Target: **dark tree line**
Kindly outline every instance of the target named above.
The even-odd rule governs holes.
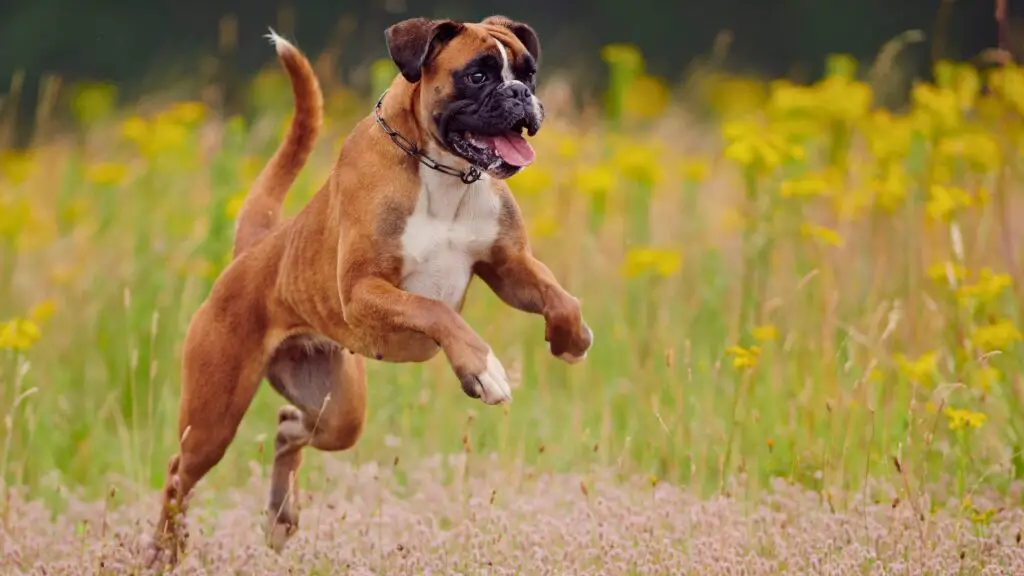
[[[922,29],[931,43],[942,28],[935,25],[944,0],[517,0],[222,0],[0,0],[0,77],[7,79],[17,70],[25,71],[25,93],[35,93],[41,73],[55,73],[68,80],[91,78],[117,82],[127,94],[138,93],[154,81],[201,74],[196,64],[202,55],[224,53],[218,44],[224,35],[224,15],[232,15],[237,47],[230,52],[230,73],[244,79],[272,57],[262,36],[269,25],[277,27],[311,53],[316,53],[332,39],[344,40],[338,66],[340,75],[384,54],[383,28],[399,19],[422,15],[474,20],[496,12],[533,24],[542,39],[546,65],[585,71],[594,88],[600,84],[599,48],[609,42],[631,42],[642,48],[652,72],[672,78],[678,75],[691,60],[709,51],[718,32],[728,29],[732,35],[728,64],[772,75],[788,74],[796,67],[811,76],[819,73],[826,53],[847,52],[869,60],[887,40],[908,29]],[[927,70],[929,58],[938,55],[965,59],[994,44],[993,0],[957,0],[951,4],[939,54],[929,44],[916,48],[921,71]],[[17,114],[32,118],[32,98],[24,98]],[[228,73],[222,66],[212,74]]]

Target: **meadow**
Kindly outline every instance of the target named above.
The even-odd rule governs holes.
[[[962,62],[937,62],[933,82],[915,82],[904,107],[887,110],[883,82],[847,55],[831,56],[824,77],[805,85],[707,70],[676,86],[645,74],[643,56],[626,44],[602,52],[611,79],[603,101],[576,106],[569,82],[554,73],[540,83],[549,118],[534,141],[538,162],[509,181],[527,219],[535,252],[580,300],[596,341],[586,362],[571,367],[547,355],[542,319],[510,310],[478,281],[471,288],[464,313],[513,374],[513,403],[491,408],[464,396],[442,357],[421,366],[369,362],[370,406],[366,432],[354,450],[338,454],[307,452],[300,483],[307,507],[294,546],[279,557],[261,547],[258,516],[265,500],[279,397],[263,385],[226,457],[200,484],[190,513],[199,527],[182,573],[273,571],[311,573],[501,572],[646,573],[1013,573],[1024,569],[1022,489],[1024,472],[1024,389],[1020,300],[1024,293],[1019,145],[1024,137],[1024,70],[1013,65],[982,71]],[[132,544],[154,522],[166,463],[175,448],[180,344],[190,317],[229,258],[235,216],[248,186],[280,140],[291,114],[291,93],[268,48],[268,67],[249,86],[256,121],[219,117],[204,101],[156,94],[135,106],[120,106],[114,86],[84,83],[66,90],[74,126],[25,152],[0,151],[0,479],[4,487],[0,565],[7,574],[133,572]],[[286,210],[294,214],[322,185],[347,131],[370,107],[395,69],[382,61],[368,94],[325,81],[327,120],[318,148],[290,194]]]

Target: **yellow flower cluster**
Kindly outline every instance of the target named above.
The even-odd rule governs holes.
[[[811,223],[802,223],[800,230],[802,235],[827,246],[838,247],[844,246],[845,240],[839,232],[832,228]]]
[[[40,330],[38,325],[30,319],[14,318],[0,323],[0,349],[15,350],[23,351],[28,349],[40,338]]]
[[[801,146],[791,143],[781,135],[756,122],[741,120],[726,123],[723,127],[723,135],[726,141],[724,156],[745,169],[753,170],[755,173],[762,174],[770,173],[789,159],[803,159],[804,151]]]
[[[1006,351],[1016,342],[1022,340],[1022,335],[1020,331],[1012,321],[1007,319],[1002,319],[990,324],[976,327],[970,337],[971,341],[976,347],[985,352],[1000,351]]]
[[[746,347],[735,345],[726,349],[726,353],[733,357],[732,366],[739,370],[747,370],[756,367],[759,358],[761,354],[761,347],[756,345]]]
[[[997,298],[1005,291],[1012,286],[1012,280],[1009,274],[1001,273],[995,273],[991,268],[985,267],[980,272],[979,277],[975,283],[961,285],[957,291],[957,298],[964,305],[977,304],[983,304],[991,302]]]
[[[949,221],[956,213],[970,207],[978,201],[962,188],[954,186],[945,186],[936,184],[930,188],[928,199],[925,206],[926,211],[930,218],[936,221],[943,222]]]
[[[765,324],[761,325],[755,326],[751,329],[751,336],[756,340],[764,342],[773,341],[778,338],[778,330],[773,324]]]
[[[0,152],[0,177],[9,184],[14,185],[20,184],[27,180],[32,174],[35,164],[33,154],[29,151],[21,151],[5,150]]]
[[[0,350],[5,350],[23,351],[29,349],[41,337],[40,324],[50,318],[56,309],[56,303],[51,300],[46,300],[34,306],[25,318],[15,318],[0,322]]]
[[[934,351],[923,354],[916,358],[909,358],[902,354],[896,355],[895,359],[899,369],[906,379],[912,382],[926,384],[930,383],[938,368],[938,353]]]
[[[662,151],[659,146],[630,139],[618,141],[611,159],[612,166],[627,179],[649,186],[656,184],[663,177],[661,161]]]
[[[575,188],[588,197],[602,197],[606,196],[614,191],[618,182],[618,177],[615,171],[608,167],[603,165],[594,165],[596,166],[581,167],[576,171],[574,184]]]
[[[987,420],[987,415],[981,412],[976,412],[964,409],[957,409],[950,407],[944,411],[949,421],[948,425],[950,430],[973,429],[981,428]]]
[[[177,103],[148,120],[140,116],[133,116],[125,120],[121,126],[121,136],[133,143],[144,157],[151,159],[162,153],[181,149],[190,136],[190,128],[202,121],[206,114],[206,106],[197,102]]]
[[[671,276],[678,272],[682,265],[682,257],[678,252],[670,250],[645,247],[643,248],[635,248],[628,251],[622,266],[622,274],[628,278],[634,278],[646,273],[652,272],[656,275],[662,277]]]

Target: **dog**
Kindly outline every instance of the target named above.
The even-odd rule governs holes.
[[[263,378],[289,403],[279,410],[265,531],[268,545],[279,553],[299,526],[292,485],[306,445],[324,451],[343,451],[355,445],[365,426],[367,388],[365,358],[394,363],[425,362],[443,351],[465,394],[494,406],[512,400],[508,376],[493,350],[460,315],[469,283],[478,276],[508,307],[543,316],[550,354],[572,364],[585,359],[594,335],[583,319],[579,300],[562,288],[550,269],[532,254],[521,213],[505,180],[531,164],[536,154],[526,138],[541,129],[545,108],[534,93],[541,50],[538,36],[530,26],[498,15],[476,22],[414,18],[396,23],[385,30],[386,47],[399,72],[373,109],[349,134],[323,187],[295,217],[281,221],[283,199],[311,153],[322,122],[323,100],[319,83],[305,55],[271,30],[269,36],[292,85],[295,112],[283,141],[253,183],[237,219],[233,257],[191,319],[183,345],[178,452],[169,460],[150,564],[161,556],[174,566],[187,536],[181,525],[192,488],[222,459]]]

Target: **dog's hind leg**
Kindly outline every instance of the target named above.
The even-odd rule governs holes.
[[[281,408],[278,415],[278,428],[275,440],[275,456],[267,509],[266,534],[268,546],[279,552],[298,527],[296,477],[301,461],[301,450],[308,445],[323,451],[342,451],[354,446],[362,432],[366,414],[366,378],[363,358],[333,344],[315,341],[303,336],[297,336],[287,340],[275,350],[267,366],[267,377],[273,387],[292,404]]]
[[[166,552],[169,565],[174,566],[187,538],[181,525],[191,490],[221,459],[235,436],[239,423],[250,405],[262,376],[263,350],[259,334],[237,324],[245,319],[236,318],[220,306],[203,305],[197,312],[185,340],[182,361],[182,385],[179,409],[179,451],[169,461],[163,496],[163,503],[149,562],[151,566]]]

